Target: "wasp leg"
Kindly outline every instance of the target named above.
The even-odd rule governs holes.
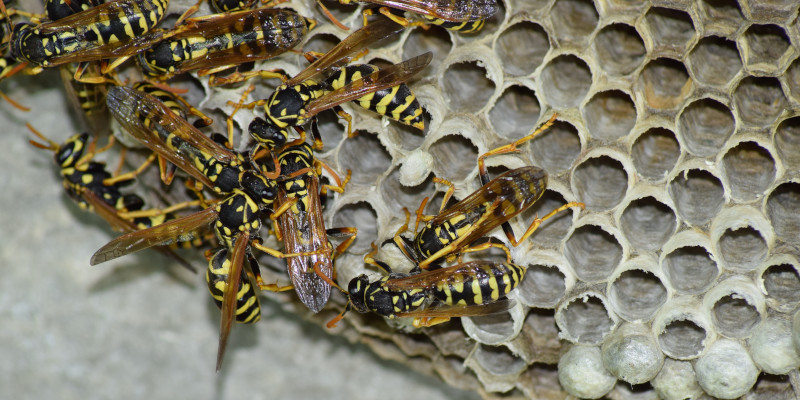
[[[326,235],[337,236],[347,236],[347,238],[340,244],[336,247],[333,253],[334,259],[337,255],[342,254],[349,248],[356,239],[358,230],[354,227],[340,227],[338,228],[331,228],[326,230]]]
[[[253,242],[252,245],[255,248],[276,258],[284,258],[299,257],[304,256],[317,255],[332,252],[329,248],[297,253],[284,253],[274,249],[264,246],[257,242]]]
[[[458,260],[459,264],[464,254],[472,252],[482,251],[491,248],[497,248],[501,250],[505,253],[507,262],[510,263],[512,262],[511,254],[509,249],[504,243],[500,242],[495,242],[496,238],[488,238],[488,241],[480,243],[479,244],[470,246],[461,250],[458,256]]]
[[[532,133],[510,144],[499,147],[481,155],[478,159],[479,174],[481,179],[481,184],[485,185],[490,181],[488,173],[485,166],[485,159],[494,155],[505,154],[519,151],[518,146],[537,137],[555,123],[558,114],[554,113],[548,121],[543,124]]]
[[[552,211],[543,217],[541,218],[536,217],[524,234],[517,241],[513,234],[509,236],[507,235],[512,245],[516,247],[522,242],[534,233],[539,226],[546,220],[552,217],[559,212],[564,211],[570,208],[574,207],[578,207],[581,209],[585,209],[585,204],[578,202],[570,202]]]
[[[444,209],[454,193],[455,189],[455,185],[451,182],[445,179],[437,177],[433,177],[433,182],[447,185],[449,190],[447,190],[441,203],[439,212],[441,213]]]
[[[132,180],[146,169],[156,158],[156,154],[154,153],[149,156],[141,165],[134,170],[123,174],[118,174],[119,170],[122,166],[124,159],[124,147],[121,152],[120,161],[119,165],[114,177],[103,180],[103,184],[109,186],[125,181]]]
[[[204,76],[209,75],[209,86],[220,86],[243,82],[256,77],[259,77],[263,79],[270,79],[277,78],[285,81],[289,79],[289,76],[281,69],[240,72],[234,72],[224,77],[219,77],[214,74],[217,72],[233,67],[230,65],[210,69],[202,70],[198,71],[198,76]]]
[[[171,213],[186,208],[200,206],[202,201],[196,200],[182,202],[163,209],[157,208],[124,212],[120,212],[118,215],[122,218],[131,220],[133,219],[145,217],[151,217]]]
[[[429,327],[450,321],[450,317],[418,317],[413,319],[412,325],[416,328]]]

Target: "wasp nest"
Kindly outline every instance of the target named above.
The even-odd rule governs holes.
[[[434,63],[411,85],[427,112],[424,134],[352,108],[357,138],[346,140],[342,125],[331,116],[321,118],[325,149],[318,155],[339,171],[352,170],[352,180],[326,211],[328,226],[357,226],[359,239],[336,263],[341,283],[361,273],[378,276],[361,261],[371,244],[389,240],[404,221],[402,208],[416,209],[424,197],[437,193],[426,212],[435,214],[445,188],[434,186],[432,175],[454,182],[458,199],[478,188],[476,160],[480,154],[524,136],[555,112],[560,114],[555,125],[516,154],[489,158],[491,174],[526,165],[542,166],[550,175],[548,190],[533,208],[511,222],[519,233],[536,217],[572,200],[586,203],[586,211],[568,211],[544,223],[531,238],[512,250],[515,261],[530,267],[520,288],[511,294],[516,305],[506,314],[469,318],[406,335],[374,316],[349,314],[337,332],[365,342],[382,355],[437,374],[454,386],[476,390],[486,397],[562,398],[566,394],[583,398],[685,398],[796,395],[800,357],[800,179],[800,77],[798,11],[794,1],[700,0],[695,2],[599,0],[507,0],[479,34],[457,35],[437,27],[408,29],[396,40],[383,41],[366,56],[366,61],[385,66],[433,50]],[[348,34],[325,22],[310,33],[304,49],[325,51]],[[230,112],[229,100],[237,101],[243,89],[209,90],[200,107],[211,112]],[[329,4],[337,17],[353,26],[359,23],[361,9]],[[406,262],[392,245],[382,245],[377,257],[401,268]],[[294,59],[269,64],[296,73],[303,65]],[[305,15],[315,15],[313,4],[287,3]],[[244,128],[255,114],[240,110],[235,121]],[[274,88],[265,82],[251,96],[262,99]],[[339,311],[330,306],[314,320],[325,321]],[[333,305],[343,306],[343,299],[335,293]]]

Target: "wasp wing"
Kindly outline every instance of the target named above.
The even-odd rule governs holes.
[[[487,234],[500,225],[514,217],[528,208],[541,197],[545,190],[547,181],[547,175],[545,171],[533,166],[519,168],[505,172],[454,205],[441,212],[425,225],[430,226],[439,225],[456,217],[463,217],[460,223],[464,225],[470,225],[474,227],[460,238],[458,242],[467,244]]]
[[[403,26],[387,19],[371,23],[350,34],[333,48],[305,69],[286,82],[285,85],[290,87],[303,82],[325,72],[332,66],[339,65],[342,60],[368,47],[372,44],[387,37],[403,30]]]
[[[491,315],[501,313],[507,311],[513,307],[516,303],[512,300],[505,298],[495,302],[477,305],[459,306],[435,305],[429,308],[402,313],[396,313],[397,317],[433,318],[442,317],[448,318],[463,317],[470,317]]]
[[[233,152],[211,139],[185,120],[176,114],[159,100],[150,94],[128,87],[115,86],[108,91],[108,105],[115,117],[127,128],[132,125],[139,130],[144,129],[148,136],[156,136],[163,142],[161,135],[174,134],[188,144],[189,148],[183,149],[187,152],[196,151],[210,155],[220,162],[225,163],[230,163],[236,160],[236,156]],[[152,128],[158,130],[158,134],[146,129],[149,124],[158,124]]]
[[[472,261],[443,268],[427,271],[398,278],[389,279],[385,284],[386,288],[390,290],[401,291],[405,291],[417,289],[425,289],[432,288],[438,285],[447,284],[452,284],[466,276],[474,276],[483,272],[488,264],[494,264],[488,261]]]
[[[239,233],[230,256],[231,258],[231,265],[226,284],[221,306],[221,313],[220,332],[217,357],[216,370],[220,370],[226,349],[228,337],[235,317],[237,301],[236,297],[239,290],[239,286],[241,279],[243,262],[247,251],[247,246],[249,242],[249,231]]]
[[[288,254],[319,252],[320,254],[301,255],[287,258],[288,272],[292,283],[299,298],[309,309],[315,313],[319,312],[326,304],[330,296],[331,286],[316,274],[313,267],[317,265],[321,273],[330,278],[333,276],[333,262],[330,255],[330,247],[327,237],[323,219],[323,215],[318,195],[318,179],[315,175],[309,178],[304,178],[308,194],[305,198],[305,210],[286,210],[278,219],[284,242],[284,252]],[[290,200],[282,189],[278,194],[277,207]]]
[[[93,207],[94,211],[110,224],[114,229],[126,232],[135,232],[138,228],[130,221],[122,218],[118,215],[116,210],[92,192],[88,190],[83,190],[79,193],[85,201]],[[156,249],[170,259],[171,258],[192,272],[196,272],[196,269],[190,264],[171,250],[167,248],[160,247]]]
[[[485,19],[493,15],[497,12],[498,8],[495,0],[366,0],[369,2],[393,8],[442,19],[447,21],[460,22],[471,21]]]
[[[378,70],[370,74],[332,91],[308,103],[305,108],[305,117],[308,118],[326,110],[346,102],[354,100],[371,93],[398,85],[410,79],[428,65],[432,58],[432,53],[428,52],[421,55],[383,69]]]
[[[142,230],[131,232],[118,237],[102,247],[92,256],[91,265],[95,265],[123,256],[127,254],[154,246],[165,245],[177,241],[183,241],[189,239],[193,231],[208,225],[216,219],[217,213],[214,206],[207,209]]]
[[[299,44],[307,33],[307,23],[305,19],[293,11],[286,9],[275,9],[265,8],[260,9],[214,15],[192,19],[184,22],[191,27],[174,36],[169,40],[177,40],[185,38],[200,37],[213,40],[218,37],[226,37],[233,42],[231,47],[220,50],[207,51],[203,56],[189,58],[180,63],[180,71],[175,71],[176,74],[185,71],[208,68],[214,68],[227,65],[237,65],[242,63],[275,57]],[[248,30],[231,32],[231,27],[242,27]],[[278,25],[281,21],[291,21],[291,25]],[[261,29],[269,26],[274,27],[268,31]],[[287,31],[295,31],[294,35]],[[290,37],[294,40],[285,40]]]

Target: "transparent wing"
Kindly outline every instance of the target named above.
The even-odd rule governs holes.
[[[127,254],[155,246],[168,244],[176,240],[181,240],[183,236],[211,223],[217,218],[216,208],[212,206],[204,210],[145,229],[128,233],[116,238],[98,250],[92,257],[90,264],[95,265],[123,256]]]

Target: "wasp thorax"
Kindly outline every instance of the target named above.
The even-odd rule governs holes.
[[[309,90],[302,85],[298,85],[297,88],[281,86],[274,92],[265,108],[267,118],[279,126],[292,126],[299,125],[297,121],[306,104],[307,99],[301,91],[306,92]]]
[[[246,170],[241,173],[240,180],[242,189],[258,203],[271,204],[277,195],[277,189],[274,181],[268,180],[264,177],[250,170]]]
[[[150,76],[155,76],[166,73],[169,66],[173,64],[173,54],[168,41],[164,41],[147,50],[139,55],[139,63],[143,70]]]

